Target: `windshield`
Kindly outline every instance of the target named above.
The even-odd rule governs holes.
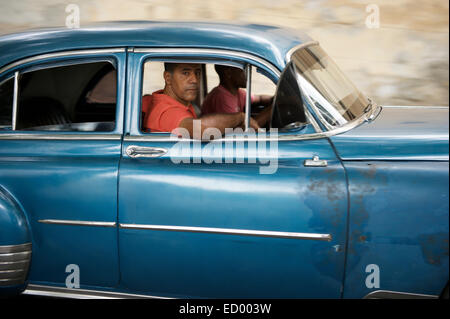
[[[317,45],[313,45],[296,51],[291,58],[297,73],[297,79],[302,90],[309,100],[322,122],[329,130],[345,124],[361,116],[370,102],[350,81],[342,72],[326,53]]]

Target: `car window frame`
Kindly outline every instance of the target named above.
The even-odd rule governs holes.
[[[126,48],[111,48],[109,49],[99,49],[73,50],[51,53],[47,53],[19,60],[0,68],[0,82],[13,78],[18,74],[22,74],[33,71],[56,67],[98,62],[107,62],[112,63],[117,72],[116,82],[117,80],[115,127],[113,131],[51,131],[29,130],[0,130],[0,140],[5,139],[35,139],[58,140],[87,139],[85,140],[121,140],[123,133],[124,101],[125,88],[124,81],[119,77],[126,78],[126,64],[125,60]],[[121,61],[120,54],[123,54],[123,61]]]
[[[331,127],[324,122],[326,122],[314,104],[310,99],[308,94],[303,94],[304,89],[301,84],[301,80],[307,81],[302,75],[297,73],[297,80],[298,84],[306,103],[305,112],[309,113],[311,119],[317,127],[318,136],[329,137],[347,132],[361,125],[366,122],[374,120],[382,110],[382,107],[374,102],[369,98],[371,108],[369,111],[339,127]],[[309,41],[292,47],[286,54],[285,57],[286,69],[292,61],[292,55],[296,52],[312,46],[320,46],[320,41]]]
[[[197,63],[214,63],[234,66],[238,65],[244,69],[248,63],[260,73],[267,77],[276,85],[281,72],[272,64],[265,60],[256,56],[246,53],[236,51],[220,49],[184,48],[133,48],[129,52],[137,55],[139,71],[137,72],[138,80],[136,84],[139,88],[138,95],[134,104],[134,115],[131,115],[132,121],[129,125],[129,130],[126,134],[125,139],[132,140],[147,140],[156,139],[160,141],[165,140],[174,140],[170,136],[170,132],[144,132],[140,129],[141,125],[140,118],[136,116],[142,112],[142,97],[144,64],[152,60],[161,62],[166,61]],[[247,89],[247,94],[251,94],[251,90]],[[133,94],[138,93],[134,90]]]
[[[247,52],[243,52],[226,49],[220,49],[183,47],[169,48],[159,47],[155,48],[149,47],[128,48],[128,60],[133,62],[129,65],[128,75],[135,78],[134,82],[130,79],[128,87],[133,86],[136,87],[127,93],[133,98],[128,100],[127,120],[125,124],[125,133],[124,140],[131,142],[134,141],[138,142],[142,141],[151,142],[168,142],[175,143],[181,140],[176,138],[167,133],[159,132],[145,133],[140,130],[140,121],[136,121],[140,116],[142,99],[143,69],[143,62],[151,57],[167,57],[178,58],[195,57],[201,64],[201,57],[203,60],[212,59],[230,59],[234,60],[245,61],[265,71],[264,75],[272,75],[268,78],[278,85],[283,70],[278,69],[275,65],[262,58]],[[279,142],[288,141],[309,140],[327,138],[347,131],[363,123],[364,119],[339,128],[331,131],[325,131],[321,129],[313,114],[305,107],[305,112],[308,119],[316,132],[312,133],[302,133],[288,132],[284,133],[278,132],[266,136],[264,139],[268,141],[275,140]],[[245,134],[241,136],[225,136],[214,141],[220,142],[233,141],[258,141],[258,135],[249,136]],[[286,65],[290,62],[287,54],[286,61]],[[191,138],[185,141],[195,141]]]

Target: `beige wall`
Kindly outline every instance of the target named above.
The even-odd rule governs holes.
[[[80,7],[81,26],[96,21],[125,20],[193,20],[220,21],[241,21],[290,27],[303,30],[320,42],[325,49],[335,60],[361,90],[381,104],[416,105],[448,105],[449,93],[449,4],[447,0],[426,0],[422,1],[404,0],[269,0],[104,0],[23,0],[14,2],[9,0],[0,0],[0,33],[8,33],[31,27],[56,26],[64,26],[67,14],[64,9],[72,2]],[[379,9],[380,28],[368,28],[365,21],[373,15],[374,11],[366,12],[367,5],[377,5]]]

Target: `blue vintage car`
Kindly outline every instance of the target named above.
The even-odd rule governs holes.
[[[0,293],[77,297],[240,298],[437,298],[448,290],[449,268],[449,107],[406,107],[380,106],[360,92],[343,74],[315,40],[300,32],[269,26],[163,22],[128,22],[101,24],[87,28],[38,30],[0,37]],[[142,124],[142,97],[160,86],[162,75],[160,68],[164,62],[195,63],[202,65],[201,84],[195,105],[198,113],[215,75],[210,66],[218,65],[239,67],[247,71],[246,130],[234,130],[211,141],[145,130]],[[250,108],[251,94],[256,92],[253,80],[260,76],[274,87],[272,118],[266,129],[254,132],[248,126],[250,116],[261,110]]]

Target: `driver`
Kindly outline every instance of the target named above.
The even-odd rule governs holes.
[[[212,90],[206,97],[202,107],[202,114],[217,113],[228,113],[245,112],[246,89],[246,78],[244,70],[239,68],[215,64],[215,69],[219,77],[220,81],[219,85]],[[259,106],[266,106],[255,118],[255,119],[259,126],[264,127],[270,119],[272,111],[273,96],[265,95],[251,95],[251,103],[252,107]]]

